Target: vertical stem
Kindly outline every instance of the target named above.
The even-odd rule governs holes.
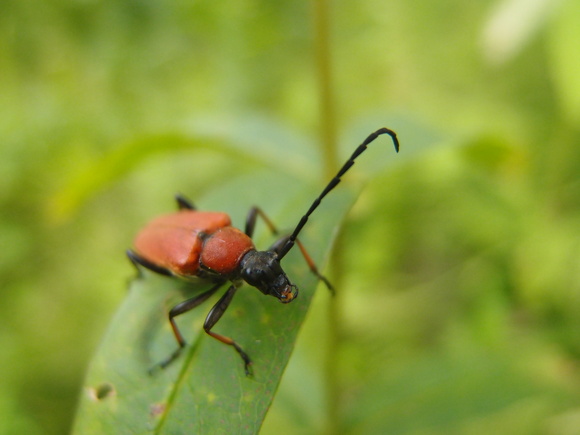
[[[320,125],[321,141],[324,157],[326,178],[332,177],[338,166],[336,147],[336,125],[335,106],[333,90],[332,67],[330,45],[330,23],[329,0],[314,0],[315,38],[315,55],[320,104]]]
[[[336,138],[337,134],[336,129],[335,98],[333,91],[330,33],[330,15],[329,0],[314,0],[315,50],[316,65],[320,104],[320,135],[325,167],[325,177],[329,178],[333,176],[338,168]],[[339,336],[340,299],[338,295],[330,299],[328,307],[328,339],[324,364],[327,411],[325,432],[329,435],[338,434],[340,417],[339,408],[339,392],[337,362],[337,355]],[[331,263],[334,270],[340,270],[336,265],[340,261],[334,254]],[[332,275],[336,286],[338,277]]]

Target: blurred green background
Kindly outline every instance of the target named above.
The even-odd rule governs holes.
[[[403,147],[396,157],[383,138],[357,163],[348,180],[367,180],[375,173],[351,214],[338,245],[333,277],[341,284],[334,302],[321,287],[262,433],[445,434],[451,433],[580,434],[580,128],[580,2],[543,0],[443,1],[410,0],[335,2],[322,15],[330,20],[332,113],[320,111],[320,51],[316,50],[317,21],[313,2],[265,1],[226,2],[147,0],[5,0],[0,3],[0,241],[1,316],[0,335],[0,433],[57,434],[69,432],[85,369],[134,271],[123,255],[137,229],[154,214],[173,209],[172,194],[182,191],[203,206],[203,198],[220,194],[222,187],[261,172],[275,178],[278,170],[322,181],[325,166],[318,142],[324,127],[337,133],[341,159],[370,132],[385,125],[397,130]],[[236,204],[259,204],[267,210],[285,199],[278,189],[258,199],[250,191],[235,198]],[[263,153],[251,156],[243,148],[250,140],[262,143]],[[297,153],[291,143],[312,143],[311,153]],[[271,154],[285,153],[286,167],[272,164]],[[303,161],[314,160],[321,173],[306,171]],[[281,224],[290,228],[304,209]],[[224,212],[234,199],[223,196]],[[389,167],[377,165],[384,157]]]

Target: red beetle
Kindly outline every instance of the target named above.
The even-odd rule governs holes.
[[[211,330],[227,309],[236,291],[244,281],[267,295],[272,295],[284,303],[289,303],[298,296],[298,289],[289,279],[279,263],[294,245],[298,245],[312,272],[332,290],[332,286],[325,277],[320,274],[304,247],[297,238],[308,219],[324,198],[340,181],[341,177],[350,169],[356,159],[378,135],[387,134],[392,138],[397,153],[400,146],[395,132],[385,127],[368,136],[347,161],[312,204],[290,235],[281,238],[265,251],[257,251],[252,240],[257,216],[261,217],[275,235],[279,232],[261,209],[254,207],[249,211],[244,232],[231,226],[231,219],[226,213],[197,211],[191,202],[181,196],[176,196],[179,212],[163,215],[153,220],[136,236],[134,244],[135,250],[128,250],[127,255],[136,266],[142,266],[157,273],[189,280],[195,277],[215,283],[208,290],[176,305],[169,312],[169,321],[179,345],[176,351],[158,366],[163,368],[177,358],[186,343],[175,322],[175,317],[197,307],[211,296],[229,280],[232,284],[210,311],[204,323],[205,332],[223,343],[233,346],[244,361],[245,372],[249,375],[251,360],[244,350],[231,338],[216,333]]]

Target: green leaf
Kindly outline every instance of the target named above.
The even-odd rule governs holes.
[[[162,155],[169,155],[184,151],[208,150],[226,155],[233,159],[253,161],[289,174],[300,174],[307,179],[312,173],[313,163],[317,160],[311,140],[300,136],[274,120],[260,115],[248,115],[225,121],[221,117],[219,122],[213,117],[192,121],[174,131],[141,135],[116,145],[112,150],[86,167],[79,168],[62,189],[56,192],[49,202],[49,216],[57,222],[70,216],[82,203],[105,187],[120,179],[140,167],[145,160]]]
[[[169,153],[205,146],[221,150],[224,146],[222,138],[217,137],[187,136],[180,133],[164,133],[162,134],[145,135],[119,144],[110,152],[106,154],[100,159],[88,166],[79,170],[61,190],[55,193],[50,203],[49,214],[53,220],[58,221],[70,216],[86,199],[139,166],[146,159],[158,154]]]
[[[247,352],[253,360],[253,377],[245,376],[242,361],[234,350],[201,332],[204,318],[212,305],[211,301],[178,318],[178,323],[189,344],[184,353],[171,366],[150,376],[148,370],[171,353],[177,346],[166,319],[167,311],[176,303],[207,287],[197,284],[187,289],[182,282],[145,272],[143,278],[132,281],[128,296],[117,313],[91,365],[86,379],[74,432],[81,434],[126,433],[255,433],[259,430],[292,352],[297,335],[318,282],[310,272],[298,249],[293,249],[284,260],[283,267],[291,279],[300,289],[300,296],[290,304],[284,305],[246,285],[241,288],[214,331],[234,338]],[[239,192],[248,192],[254,189],[283,193],[284,202],[271,217],[284,227],[294,225],[310,203],[321,186],[314,188],[281,176],[267,181],[258,174],[246,180],[236,180],[228,189],[235,210],[241,202]],[[321,267],[340,223],[353,201],[354,195],[342,186],[326,198],[300,236],[313,258]],[[203,208],[209,208],[224,195],[218,193],[204,201]],[[257,242],[258,248],[263,249],[262,243]]]

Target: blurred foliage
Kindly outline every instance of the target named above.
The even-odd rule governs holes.
[[[368,168],[378,168],[344,230],[330,275],[340,288],[335,301],[319,290],[262,433],[318,433],[322,432],[428,434],[484,432],[574,434],[580,426],[580,230],[580,130],[580,68],[577,54],[580,8],[574,0],[503,0],[487,1],[364,0],[331,4],[333,85],[342,157],[378,126],[396,129],[403,145],[397,158],[377,152],[359,162],[347,180],[370,179]],[[220,187],[264,171],[274,178],[279,171],[316,182],[320,174],[310,168],[323,166],[315,143],[320,130],[311,2],[194,2],[188,1],[4,0],[0,5],[0,202],[2,321],[0,325],[0,413],[0,433],[58,434],[69,431],[86,366],[124,292],[125,281],[133,272],[123,254],[139,226],[156,213],[173,208],[172,193],[183,192],[203,207],[205,197],[228,211],[259,203],[265,210],[284,210],[284,192],[260,189],[231,197]],[[262,152],[250,159],[238,150],[249,140],[260,141]],[[286,211],[281,227],[292,227],[302,209]],[[339,316],[328,321],[327,306],[334,304]],[[271,161],[279,152],[286,156],[283,168]],[[301,137],[305,150],[290,147]],[[233,213],[236,224],[243,223],[243,213]],[[279,141],[281,131],[290,139]]]

